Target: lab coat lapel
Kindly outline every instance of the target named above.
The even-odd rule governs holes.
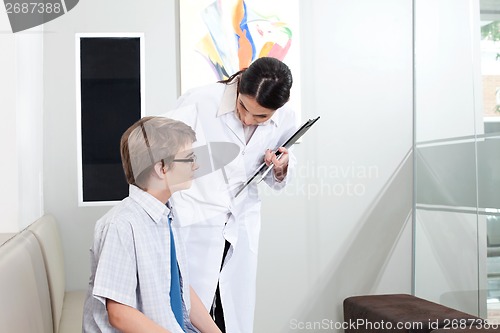
[[[267,147],[267,139],[271,137],[272,135],[274,125],[273,124],[270,124],[262,126],[257,126],[257,127],[253,135],[247,145],[247,149],[251,149],[255,146],[258,151],[262,150],[262,154],[264,154],[266,149],[273,149],[276,147]]]
[[[220,117],[224,117],[224,121],[225,125],[229,128],[239,140],[242,145],[244,146],[245,144],[245,140],[244,136],[243,127],[240,120],[235,117],[234,112],[232,113],[228,113]]]

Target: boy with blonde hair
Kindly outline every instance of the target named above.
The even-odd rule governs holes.
[[[194,131],[184,123],[163,117],[145,117],[134,124],[123,134],[120,145],[123,168],[129,187],[129,195],[101,218],[96,224],[93,245],[90,251],[91,263],[91,273],[83,320],[83,332],[183,332],[220,332],[188,281],[187,265],[183,247],[178,237],[169,202],[172,193],[189,188],[197,166],[192,144],[196,139]]]

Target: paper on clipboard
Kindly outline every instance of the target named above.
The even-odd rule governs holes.
[[[318,118],[310,119],[307,121],[289,138],[281,145],[276,148],[283,147],[288,149],[295,143],[296,143],[299,138],[309,130],[316,121],[320,119],[320,116],[316,117]],[[273,168],[273,164],[267,166],[264,161],[252,175],[241,187],[235,195],[236,198],[243,190],[245,188],[255,179],[261,174],[263,175],[262,178]],[[275,155],[279,158],[282,154],[280,152],[276,151]]]

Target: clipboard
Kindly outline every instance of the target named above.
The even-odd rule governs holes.
[[[276,148],[283,147],[288,149],[302,137],[312,126],[315,123],[320,119],[320,116],[316,117],[318,118],[310,119],[297,129],[297,131],[291,136],[281,145]],[[255,179],[260,175],[262,175],[259,182],[263,180],[265,176],[269,173],[274,166],[273,164],[267,166],[265,162],[263,162],[252,175],[241,187],[235,195],[236,198],[243,190],[245,188]],[[283,154],[277,151],[276,150],[275,154],[279,160],[282,155]]]

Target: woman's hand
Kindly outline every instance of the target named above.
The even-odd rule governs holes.
[[[271,163],[274,165],[273,170],[274,176],[277,181],[281,182],[286,176],[288,168],[289,157],[288,150],[281,146],[278,150],[281,154],[279,158],[276,155],[271,149],[267,149],[265,153],[265,159],[264,157],[265,162],[268,167]]]

